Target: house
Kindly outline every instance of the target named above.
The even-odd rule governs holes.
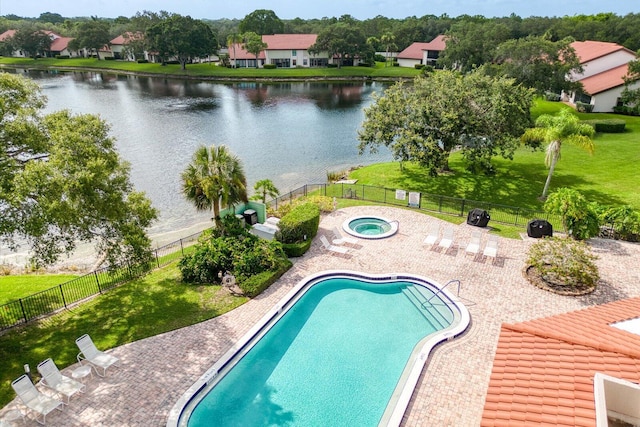
[[[73,52],[68,49],[68,44],[73,38],[61,36],[58,34],[48,30],[43,30],[42,32],[48,35],[52,40],[49,50],[45,52],[40,52],[43,56],[52,57],[59,55],[72,57],[79,56],[79,53],[74,51]],[[17,30],[8,30],[1,34],[0,35],[0,43],[14,36]],[[13,52],[11,56],[16,57],[26,57],[26,53],[21,50],[18,50]]]
[[[435,66],[440,53],[445,49],[446,46],[445,35],[439,35],[428,43],[420,42],[415,42],[401,52],[397,55],[397,59],[399,67],[415,67],[415,65],[428,65]]]
[[[582,82],[584,91],[564,95],[565,100],[574,105],[580,102],[593,105],[593,112],[611,112],[615,106],[620,104],[620,99],[624,86],[624,78],[627,74],[629,62],[636,59],[635,53],[628,49],[615,43],[592,41],[578,41],[570,44],[577,54],[584,72],[571,75],[570,80]],[[639,87],[640,83],[636,83],[635,88]]]
[[[11,29],[10,29],[0,34],[0,43],[6,42],[7,40],[13,38],[17,30]],[[15,57],[26,57],[26,53],[21,50],[12,51],[10,56]]]
[[[133,41],[143,40],[144,36],[143,34],[139,32],[135,33],[131,32],[127,32],[122,34],[111,40],[109,44],[106,48],[110,51],[112,57],[116,59],[121,59],[129,61],[134,61],[137,59],[134,53],[131,49],[127,49],[127,45]]]
[[[481,426],[513,425],[585,426],[640,425],[640,351],[640,298],[631,298],[572,312],[516,324],[502,324],[482,417]],[[622,421],[630,424],[610,424],[606,419]]]
[[[310,53],[308,49],[316,42],[317,34],[276,34],[274,35],[262,35],[262,41],[268,45],[257,57],[258,66],[262,67],[266,64],[272,64],[279,68],[314,67],[326,66],[338,59],[330,59],[328,53],[323,53],[316,55]],[[256,67],[256,58],[254,54],[248,52],[242,48],[242,44],[236,44],[228,47],[229,56],[231,64],[237,68]]]

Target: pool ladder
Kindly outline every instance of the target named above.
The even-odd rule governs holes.
[[[456,296],[459,296],[460,292],[461,285],[461,281],[457,279],[453,279],[449,281],[425,302],[429,302],[444,290],[449,284],[453,283],[457,283],[458,285]]]

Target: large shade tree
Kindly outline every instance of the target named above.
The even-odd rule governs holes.
[[[255,63],[257,69],[259,66],[259,54],[269,46],[262,40],[262,36],[254,32],[247,32],[242,35],[243,43],[243,48],[248,52],[254,54],[255,58]]]
[[[459,149],[467,162],[470,170],[492,172],[491,158],[497,154],[510,159],[519,144],[518,139],[531,124],[530,109],[532,102],[532,92],[507,78],[494,78],[476,73],[465,75],[450,71],[433,73],[429,78],[422,77],[416,78],[413,84],[398,83],[385,91],[383,96],[376,96],[374,103],[365,110],[365,120],[358,135],[360,152],[364,152],[367,148],[375,152],[380,145],[389,146],[395,160],[417,162],[428,169],[432,176],[449,169],[448,160],[450,153],[455,149]]]
[[[146,36],[149,49],[157,51],[165,62],[170,58],[176,58],[180,64],[182,70],[186,69],[186,64],[197,58],[205,57],[217,51],[217,39],[211,28],[204,22],[200,20],[195,20],[188,16],[182,16],[178,14],[173,14],[168,17],[155,24],[151,25],[146,32]]]
[[[311,54],[318,54],[322,52],[328,52],[330,58],[336,56],[339,58],[339,67],[349,58],[353,59],[357,57],[366,57],[369,49],[366,38],[360,29],[355,25],[351,25],[345,22],[338,22],[331,25],[319,33],[315,43],[308,49]]]
[[[253,32],[259,35],[264,35],[279,34],[284,32],[284,24],[272,10],[259,9],[245,16],[239,25],[239,31],[242,33]]]
[[[111,39],[109,31],[109,23],[96,17],[92,17],[92,20],[80,22],[75,29],[75,36],[69,43],[69,47],[73,50],[87,49],[91,52],[94,52],[98,60],[100,59],[99,52],[105,45],[108,45]]]
[[[39,55],[45,55],[50,49],[52,43],[52,39],[45,31],[34,26],[33,24],[28,23],[23,25],[15,32],[14,36],[7,41],[9,46],[9,55],[11,51],[22,50],[27,55],[35,59]]]
[[[139,263],[150,260],[150,241],[144,230],[157,218],[157,213],[143,193],[135,192],[129,178],[129,165],[120,159],[115,147],[113,138],[109,137],[109,126],[97,116],[87,114],[76,115],[63,111],[42,115],[45,100],[36,84],[25,78],[0,72],[0,241],[14,249],[18,248],[21,241],[27,241],[32,251],[32,261],[37,265],[52,264],[61,256],[74,250],[79,242],[94,242],[100,259],[112,265],[124,262]]]
[[[247,201],[246,178],[241,160],[231,152],[223,145],[215,146],[210,147],[202,146],[198,147],[193,156],[192,161],[182,173],[182,191],[187,200],[193,203],[198,211],[211,211],[217,228],[221,227],[220,208]]]
[[[522,136],[522,141],[527,145],[534,147],[546,143],[546,148],[545,163],[549,169],[548,175],[542,193],[541,198],[546,198],[549,187],[557,162],[561,156],[562,143],[569,143],[584,149],[590,153],[594,152],[594,144],[592,139],[595,133],[593,126],[580,122],[580,119],[568,109],[563,109],[558,114],[554,115],[545,114],[538,117],[535,123],[535,127],[528,129]]]

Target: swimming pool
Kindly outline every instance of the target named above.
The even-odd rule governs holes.
[[[398,222],[389,220],[381,217],[371,216],[362,216],[348,219],[343,224],[343,229],[348,233],[357,237],[368,239],[379,239],[388,237],[396,233],[398,229]]]
[[[303,280],[249,333],[196,383],[172,409],[167,425],[194,426],[210,425],[215,419],[215,425],[324,425],[398,425],[402,417],[431,348],[441,341],[450,339],[464,331],[469,323],[468,311],[445,290],[433,297],[439,288],[426,278],[410,275],[369,275],[353,272],[324,272]]]

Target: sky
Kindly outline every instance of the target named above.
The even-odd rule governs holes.
[[[558,16],[591,15],[604,12],[612,12],[618,15],[625,15],[629,13],[640,13],[640,2],[636,0],[440,0],[254,0],[48,0],[0,0],[0,15],[13,15],[36,18],[45,12],[57,13],[65,17],[97,16],[104,18],[114,18],[119,16],[132,17],[138,12],[148,11],[155,12],[164,11],[190,16],[196,19],[240,19],[257,9],[273,10],[280,19],[338,17],[348,14],[360,20],[371,18],[380,15],[390,18],[405,18],[410,16],[439,15],[445,14],[454,17],[465,14],[492,17],[509,16],[512,12],[521,17],[538,16]]]

